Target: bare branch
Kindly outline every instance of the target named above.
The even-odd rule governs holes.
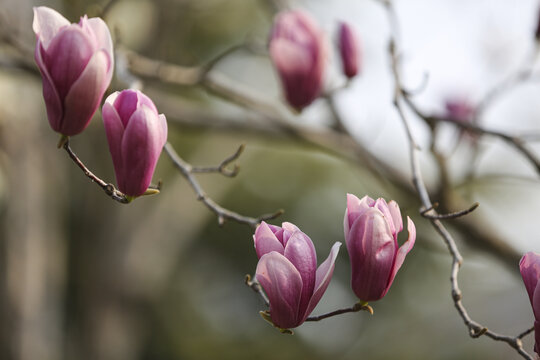
[[[167,154],[173,163],[190,185],[197,196],[197,200],[198,200],[204,203],[206,207],[216,214],[218,218],[218,222],[220,226],[224,225],[226,220],[232,220],[242,224],[247,224],[254,228],[262,221],[274,219],[282,214],[284,210],[279,210],[271,214],[262,215],[256,218],[241,215],[225,208],[219,205],[206,194],[199,183],[194,174],[193,166],[185,161],[179,156],[170,143],[166,143],[164,149]],[[232,157],[230,157],[225,160],[228,160]]]
[[[192,173],[219,173],[227,177],[234,177],[238,174],[239,170],[239,165],[235,164],[232,170],[227,168],[228,165],[239,158],[245,148],[244,144],[239,146],[236,152],[222,161],[218,166],[210,167],[192,167]]]
[[[63,137],[59,143],[59,147],[63,147],[73,161],[83,172],[89,179],[103,189],[106,194],[114,200],[123,204],[128,204],[131,200],[124,194],[115,188],[113,184],[107,183],[98,177],[84,165],[84,164],[71,149],[69,143],[69,137]]]
[[[437,219],[441,220],[446,219],[455,219],[459,217],[465,216],[473,211],[479,206],[479,202],[477,202],[473,204],[473,205],[466,209],[459,211],[446,214],[428,214],[431,210],[435,210],[433,206],[429,209],[424,210],[420,212],[423,217],[430,219]]]
[[[373,315],[374,312],[371,306],[366,303],[368,302],[358,302],[351,307],[337,310],[324,314],[317,316],[312,316],[308,317],[305,321],[309,321],[313,322],[322,320],[334,316],[353,312],[366,311]]]
[[[252,280],[252,279],[251,275],[247,274],[245,276],[245,284],[252,289],[252,290],[260,295],[262,299],[266,306],[267,307],[271,306],[268,298],[262,289],[260,285],[256,280]]]
[[[408,120],[403,107],[403,103],[412,104],[408,100],[402,84],[399,68],[399,61],[396,48],[395,39],[395,32],[397,28],[396,18],[392,3],[386,0],[384,4],[386,8],[390,23],[393,29],[391,33],[390,44],[389,48],[392,72],[394,79],[395,86],[394,99],[394,105],[405,128],[409,142],[410,153],[413,181],[414,185],[422,204],[425,209],[434,209],[426,187],[422,178],[419,163],[419,157],[420,149],[416,143]],[[515,349],[523,358],[533,360],[533,357],[523,350],[522,343],[519,336],[515,337],[501,335],[491,331],[486,327],[472,320],[462,302],[462,293],[459,287],[458,278],[458,273],[463,259],[452,236],[437,217],[429,220],[443,239],[447,246],[452,257],[451,276],[450,275],[452,297],[455,307],[468,329],[471,337],[475,338],[484,335],[496,340],[505,342]]]

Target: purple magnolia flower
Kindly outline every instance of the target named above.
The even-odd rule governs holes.
[[[335,262],[341,243],[336,242],[333,246],[327,259],[317,269],[317,260],[315,248],[310,238],[294,225],[286,222],[281,227],[272,225],[262,222],[257,228],[253,237],[256,251],[259,260],[256,271],[256,278],[268,296],[270,304],[270,316],[275,326],[284,329],[294,328],[302,324],[317,305],[328,286],[332,276]]]
[[[535,332],[535,342],[534,351],[540,355],[540,286],[539,288],[540,280],[540,254],[532,252],[528,252],[521,258],[519,265],[521,274],[530,300],[535,318],[534,324]]]
[[[152,100],[138,90],[125,90],[111,94],[106,100],[102,109],[102,114],[119,190],[132,198],[144,194],[150,184],[154,170],[163,147],[167,138],[167,123],[164,114],[159,114]]]
[[[67,136],[76,135],[85,129],[101,102],[104,93],[111,81],[114,64],[112,40],[106,24],[101,19],[82,17],[78,24],[72,24],[55,10],[43,6],[34,8],[33,29],[37,37],[35,52],[35,59],[43,79],[43,93],[49,122],[53,130]]]
[[[464,99],[450,99],[445,102],[446,114],[447,117],[457,122],[466,123],[470,123],[474,117],[475,113],[475,108],[468,100]]]
[[[327,50],[324,35],[310,15],[302,11],[297,10],[278,13],[275,19],[269,45],[270,56],[280,76],[287,101],[293,107],[300,110],[312,103],[319,95],[321,91]]]
[[[354,77],[359,73],[361,64],[361,51],[359,38],[349,24],[342,22],[339,25],[339,29],[338,40],[343,72],[349,79]]]
[[[360,300],[367,302],[381,299],[388,291],[407,254],[412,248],[415,242],[416,230],[413,221],[408,217],[408,240],[398,249],[397,235],[403,230],[403,224],[399,207],[395,201],[391,201],[387,204],[385,200],[381,198],[375,200],[365,195],[361,200],[351,194],[347,194],[347,207],[344,219],[344,228],[346,243],[350,258],[352,274],[351,287]]]

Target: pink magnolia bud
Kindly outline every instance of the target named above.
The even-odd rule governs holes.
[[[280,76],[287,101],[293,107],[300,110],[312,103],[319,95],[321,91],[327,50],[324,35],[315,22],[308,14],[302,11],[280,12],[275,18],[269,45],[270,56]]]
[[[256,251],[259,260],[256,271],[256,278],[268,296],[270,303],[270,314],[273,324],[282,329],[294,328],[302,324],[317,305],[328,286],[332,276],[336,259],[341,243],[336,242],[333,246],[327,259],[317,268],[317,260],[315,248],[310,238],[294,225],[290,223],[283,223],[281,227],[267,224],[263,221],[257,228],[253,237]]]
[[[111,94],[106,100],[102,109],[102,114],[119,190],[132,198],[144,194],[150,184],[158,159],[167,138],[167,123],[164,114],[159,114],[153,102],[140,91],[132,90],[125,90]]]
[[[391,200],[388,204],[381,198],[375,200],[367,196],[360,199],[351,194],[347,194],[347,207],[344,219],[344,228],[346,243],[350,258],[352,274],[351,287],[361,301],[371,301],[378,300],[385,296],[391,285],[408,252],[412,249],[415,242],[416,230],[413,221],[408,217],[408,240],[398,249],[397,234],[403,230],[403,225],[400,210],[396,202]]]
[[[473,120],[475,113],[475,108],[468,100],[464,99],[450,99],[445,102],[446,113],[446,117],[453,120],[457,122],[465,123],[469,123]]]
[[[361,51],[359,39],[353,29],[345,22],[341,22],[339,25],[339,29],[338,40],[343,72],[349,79],[354,77],[359,73],[361,64]]]
[[[64,135],[71,136],[82,132],[86,127],[100,104],[103,95],[111,81],[114,64],[112,40],[107,26],[101,19],[82,17],[78,24],[72,24],[56,11],[47,7],[35,7],[34,12],[33,29],[37,37],[35,52],[35,59],[43,79],[43,94],[45,101],[49,123],[54,130]]]
[[[532,252],[528,252],[521,258],[519,265],[521,274],[530,300],[535,318],[534,324],[535,332],[535,342],[534,351],[538,354],[540,354],[540,286],[539,288],[540,280],[540,254]]]

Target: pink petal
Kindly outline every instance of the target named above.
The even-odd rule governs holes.
[[[396,228],[394,225],[393,218],[387,203],[386,202],[383,198],[378,198],[375,202],[374,207],[378,208],[384,216],[386,220],[388,223],[397,245],[397,235]]]
[[[520,270],[526,289],[528,293],[531,304],[533,303],[533,295],[539,281],[540,277],[540,254],[533,252],[528,252],[521,259],[519,264]]]
[[[51,41],[64,26],[70,25],[69,21],[56,11],[50,8],[43,6],[33,8],[34,14],[33,25],[32,23],[33,30],[38,37],[43,46],[44,49],[47,50]]]
[[[301,231],[297,226],[291,223],[287,222],[283,222],[282,225],[282,230],[281,239],[280,239],[283,245],[286,246],[289,239],[292,235],[294,233],[298,231],[302,232]],[[280,238],[276,232],[276,237]]]
[[[390,278],[388,284],[388,290],[392,283],[398,271],[402,265],[404,261],[406,256],[412,249],[415,243],[416,235],[416,229],[414,224],[412,220],[408,217],[407,218],[408,222],[407,226],[408,230],[408,238],[406,242],[398,249]]]
[[[389,227],[388,223],[379,210],[375,208],[370,208],[363,213],[354,223],[349,234],[347,245],[350,257],[352,277],[351,284],[354,292],[361,300],[366,301],[377,300],[383,297],[388,290],[388,281],[392,271],[396,250],[395,241]]]
[[[328,286],[331,280],[335,266],[335,263],[341,244],[340,242],[336,242],[333,246],[328,257],[319,267],[316,272],[316,278],[314,291],[306,311],[304,315],[304,320],[309,316],[316,306],[322,297]]]
[[[272,320],[276,326],[284,329],[293,328],[299,325],[298,318],[298,312],[303,285],[300,274],[290,261],[280,254],[276,252],[272,252],[262,256],[258,263],[256,271],[256,278],[268,296],[270,303],[270,312]]]
[[[533,293],[532,301],[531,302],[535,319],[539,319],[540,317],[540,282],[538,282]]]
[[[128,89],[120,92],[114,102],[114,106],[119,115],[122,120],[124,127],[127,127],[128,122],[130,118],[137,109],[139,105],[139,96],[140,92],[135,90]]]
[[[125,188],[120,190],[126,194],[132,196],[140,196],[146,191],[150,183],[162,148],[159,143],[159,137],[160,125],[158,121],[158,116],[153,110],[148,107],[143,105],[132,114],[124,133],[121,148],[124,170],[124,184]]]
[[[53,38],[48,49],[47,49],[43,59],[46,65],[60,98],[63,99],[67,94],[74,83],[80,76],[94,54],[94,49],[88,35],[84,33],[78,25],[74,24],[67,27]]]
[[[300,231],[296,231],[289,239],[285,248],[284,255],[297,269],[302,279],[303,287],[299,308],[301,315],[303,315],[307,307],[312,296],[315,284],[317,265],[317,260],[314,246],[310,238]]]
[[[254,244],[257,255],[259,259],[264,255],[273,251],[283,254],[284,252],[284,248],[281,242],[277,239],[272,230],[264,220],[257,228],[253,237],[254,239]]]
[[[158,115],[158,116],[160,127],[160,141],[161,147],[163,147],[167,141],[168,129],[168,127],[165,115],[161,114]]]
[[[388,204],[388,208],[390,212],[391,216],[392,219],[396,229],[396,233],[402,232],[403,228],[403,224],[400,209],[397,203],[393,200],[391,200]]]
[[[108,97],[102,109],[102,115],[110,151],[115,171],[118,186],[119,184],[125,177],[123,174],[123,167],[121,151],[121,146],[124,129],[122,122],[116,110],[111,103],[110,99],[117,97],[118,91]],[[126,187],[122,183],[122,188]]]
[[[48,120],[53,130],[60,132],[62,120],[63,117],[62,104],[47,68],[44,63],[42,56],[43,49],[38,39],[35,51],[35,59],[42,76],[43,84],[43,96],[46,107]]]
[[[366,195],[361,199],[352,194],[347,194],[347,208],[345,217],[344,222],[345,238],[347,239],[350,228],[356,219],[365,211],[369,208],[373,206],[375,202],[372,198]]]
[[[93,56],[81,75],[75,82],[69,91],[64,102],[64,107],[65,111],[63,120],[61,133],[65,135],[75,135],[83,131],[86,127],[100,104],[102,97],[110,82],[106,75],[108,59],[101,50]]]
[[[114,51],[113,44],[111,36],[109,29],[104,21],[100,18],[91,18],[87,20],[87,24],[90,29],[92,29],[93,36],[95,37],[98,48],[104,50],[112,59]]]

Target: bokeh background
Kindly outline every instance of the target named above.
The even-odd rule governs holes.
[[[230,47],[248,41],[253,48],[234,51],[211,70],[236,86],[262,98],[288,121],[324,135],[330,114],[326,103],[320,99],[298,116],[284,106],[278,80],[265,51],[266,41],[275,11],[282,6],[307,9],[319,22],[333,44],[338,20],[350,21],[363,39],[363,73],[336,96],[336,105],[349,131],[372,153],[406,179],[396,185],[360,162],[276,130],[258,112],[230,103],[200,86],[178,86],[143,77],[144,90],[169,120],[169,140],[183,158],[196,165],[215,165],[242,144],[248,145],[239,162],[242,170],[235,179],[210,174],[198,176],[207,193],[218,203],[246,215],[256,216],[283,208],[286,214],[272,222],[292,221],[313,239],[321,263],[335,241],[342,241],[346,192],[396,200],[417,225],[418,240],[386,297],[373,305],[376,314],[348,314],[300,326],[293,336],[282,335],[259,317],[262,300],[243,283],[245,274],[253,273],[257,264],[250,227],[230,222],[219,228],[216,216],[199,203],[191,189],[163,153],[153,180],[163,180],[161,195],[138,199],[127,206],[112,201],[86,179],[62,151],[56,149],[58,135],[49,129],[41,93],[41,80],[33,63],[32,6],[50,5],[75,23],[82,14],[93,16],[104,10],[105,2],[76,0],[54,1],[0,0],[0,205],[0,358],[17,360],[92,359],[361,359],[518,359],[518,354],[506,345],[483,337],[471,340],[451,301],[449,275],[451,260],[441,239],[418,213],[419,204],[411,190],[406,136],[391,104],[393,86],[387,50],[389,29],[383,6],[372,0],[316,0],[294,1],[246,0],[128,0],[114,2],[104,16],[118,45],[150,58],[184,66],[203,65]],[[448,224],[466,258],[459,276],[465,304],[473,318],[496,332],[515,335],[533,325],[532,311],[518,271],[519,254],[540,248],[538,225],[540,190],[536,173],[522,156],[495,138],[462,139],[451,126],[440,129],[442,149],[448,153],[452,187],[469,203],[480,201],[480,208],[470,216],[476,228]],[[406,85],[419,88],[426,73],[429,79],[417,101],[429,111],[442,111],[446,100],[457,97],[475,103],[510,74],[524,66],[536,50],[534,34],[538,20],[538,3],[534,0],[400,0],[396,2]],[[532,80],[504,94],[486,111],[483,126],[513,133],[540,132],[540,86]],[[111,182],[114,176],[99,111],[86,131],[72,139],[72,148],[97,175]],[[314,313],[318,314],[354,304],[346,247],[342,247],[330,287]],[[344,83],[335,52],[330,57],[326,86],[328,92]],[[433,159],[428,152],[422,159],[423,173],[430,188],[435,188],[440,178]],[[423,123],[413,118],[413,128],[423,146],[429,147],[429,133]],[[498,251],[482,240],[496,237],[507,245]],[[129,86],[117,73],[111,91]],[[531,335],[524,340],[526,350],[533,352]]]

